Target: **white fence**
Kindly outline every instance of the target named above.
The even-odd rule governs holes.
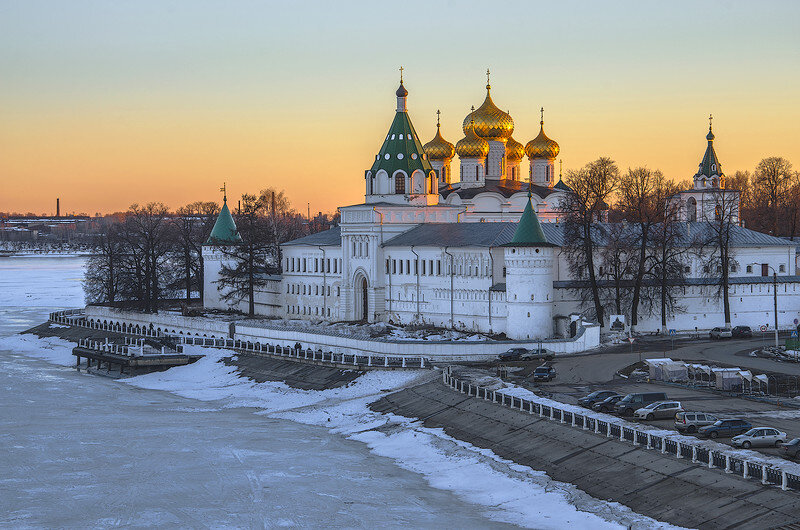
[[[689,458],[694,463],[736,474],[745,478],[759,478],[764,485],[772,484],[780,486],[784,490],[800,490],[800,475],[788,472],[784,469],[755,460],[747,460],[739,454],[730,454],[723,450],[712,450],[705,446],[654,434],[636,429],[629,425],[603,420],[593,415],[577,413],[569,409],[535,402],[468,383],[453,376],[448,369],[443,371],[443,382],[453,389],[467,395],[486,400],[580,429],[592,431],[596,434],[618,439],[623,442],[630,442],[634,445],[674,455],[678,458]]]
[[[236,349],[251,353],[272,355],[295,360],[301,360],[351,366],[358,368],[430,368],[430,364],[425,357],[417,356],[394,356],[374,354],[367,354],[339,353],[330,351],[326,352],[321,349],[304,348],[295,348],[252,341],[245,341],[234,339],[220,339],[185,336],[172,336],[183,344],[187,344],[208,347]]]
[[[83,310],[67,310],[50,313],[49,321],[59,324],[144,337],[171,340],[184,344],[239,350],[250,353],[270,355],[292,360],[299,360],[351,367],[358,369],[376,368],[395,369],[418,369],[432,367],[427,357],[415,355],[411,356],[337,352],[311,348],[301,349],[275,344],[265,344],[258,341],[201,337],[197,336],[166,334],[143,326],[117,323],[104,323],[85,319]],[[115,347],[115,345],[106,343],[87,341],[97,345]],[[116,346],[122,351],[129,351],[127,346]],[[142,346],[138,344],[139,356],[148,352],[142,353]],[[129,353],[120,353],[121,356]]]
[[[168,349],[163,345],[158,349],[145,344],[143,339],[126,339],[124,345],[110,343],[107,338],[105,342],[99,341],[94,341],[90,339],[80,339],[77,346],[79,347],[99,352],[123,356],[138,357],[150,355],[183,355],[183,345],[177,345],[175,349]]]

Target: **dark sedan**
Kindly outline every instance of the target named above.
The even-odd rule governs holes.
[[[522,360],[529,352],[529,350],[522,348],[512,348],[507,351],[499,355],[499,361],[515,361]]]
[[[781,450],[785,457],[789,459],[798,459],[800,456],[800,438],[794,438],[781,446]]]
[[[752,428],[752,426],[748,421],[737,419],[722,419],[712,424],[698,428],[697,434],[702,437],[718,438],[719,437],[732,437],[746,432]]]
[[[611,396],[616,395],[616,392],[608,390],[601,390],[599,391],[595,391],[586,396],[583,397],[578,400],[578,404],[583,407],[588,408],[592,408],[593,405],[602,401]]]
[[[608,413],[612,413],[614,409],[616,404],[623,396],[618,394],[614,394],[599,402],[595,403],[591,408],[596,411]]]
[[[731,331],[733,338],[752,338],[753,334],[751,328],[748,326],[741,325],[743,326],[738,326],[734,327]]]

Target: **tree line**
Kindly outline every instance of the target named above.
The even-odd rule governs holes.
[[[779,157],[766,158],[760,162],[751,176],[749,172],[738,172],[726,181],[725,188],[739,190],[742,202],[737,203],[732,194],[721,190],[708,190],[707,196],[714,206],[715,218],[690,226],[679,220],[682,203],[674,198],[677,192],[692,188],[690,183],[669,181],[660,171],[638,166],[621,173],[613,159],[602,157],[577,170],[568,171],[564,181],[573,191],[560,206],[564,232],[564,251],[571,277],[576,279],[574,290],[589,310],[585,312],[603,325],[609,314],[628,315],[633,331],[643,316],[660,316],[662,332],[667,332],[667,320],[685,309],[680,302],[690,273],[721,303],[726,327],[731,323],[729,296],[730,276],[739,266],[732,240],[737,221],[751,229],[789,238],[797,237],[800,220],[800,178],[787,160]],[[692,274],[692,263],[698,268]]]
[[[163,203],[154,202],[144,205],[134,204],[127,211],[117,215],[98,238],[95,252],[87,261],[83,287],[87,303],[114,303],[148,312],[157,312],[167,300],[182,299],[187,307],[196,300],[203,298],[204,261],[202,252],[220,212],[220,206],[214,202],[193,202],[171,212]],[[232,215],[244,244],[228,247],[220,247],[229,258],[219,287],[226,287],[228,299],[252,294],[265,274],[280,273],[280,243],[330,227],[331,217],[321,214],[310,221],[293,210],[283,191],[266,189],[257,194],[245,194],[237,207],[232,209]]]

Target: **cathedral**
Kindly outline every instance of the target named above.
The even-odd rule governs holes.
[[[453,145],[442,136],[438,119],[434,138],[423,145],[409,115],[409,93],[402,80],[395,94],[396,108],[389,129],[364,176],[364,202],[338,208],[342,219],[337,227],[282,244],[281,275],[271,276],[256,297],[256,313],[283,320],[389,322],[401,325],[424,325],[486,333],[502,333],[515,340],[567,339],[576,332],[574,322],[593,313],[580,295],[581,278],[572,277],[563,250],[563,223],[559,223],[559,205],[572,191],[556,176],[555,163],[561,146],[545,134],[543,109],[539,134],[524,145],[513,138],[514,119],[494,104],[487,73],[486,97],[480,107],[472,107],[463,118],[463,137]],[[731,266],[731,317],[734,325],[772,321],[771,278],[762,272],[772,268],[779,276],[781,292],[794,293],[800,279],[795,274],[795,243],[734,226],[732,240],[736,264]],[[681,330],[706,329],[724,324],[719,301],[709,292],[707,267],[699,257],[687,257],[682,309],[669,316],[669,327]],[[724,178],[713,144],[714,136],[709,127],[707,149],[694,180],[694,189],[676,194],[687,235],[701,231],[715,213],[709,201],[715,190],[724,190]],[[241,243],[233,219],[225,204],[204,250],[204,307],[215,309],[246,308],[223,301],[217,282],[225,255],[219,247]],[[787,297],[779,318],[782,326],[800,315],[800,297]],[[640,319],[639,330],[661,330],[660,314]],[[603,263],[597,263],[599,277],[603,276]]]

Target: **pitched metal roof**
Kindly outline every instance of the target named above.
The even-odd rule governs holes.
[[[207,241],[207,245],[235,245],[243,243],[236,226],[228,207],[225,199],[223,206],[217,218]]]
[[[486,179],[484,186],[467,188],[461,189],[459,182],[439,190],[440,195],[445,198],[454,193],[458,194],[463,199],[471,199],[481,193],[493,192],[498,193],[508,198],[517,193],[527,191],[529,187],[528,183],[520,181],[508,180]],[[548,187],[534,184],[530,186],[531,191],[539,197],[543,198],[558,190],[554,190]]]
[[[517,228],[518,223],[508,222],[489,222],[487,223],[428,223],[417,226],[385,242],[384,247],[412,246],[459,247],[481,247],[500,246],[512,241]],[[767,235],[735,225],[731,227],[731,244],[735,247],[748,247],[773,246],[796,247],[798,243]],[[687,246],[710,237],[711,231],[711,222],[695,222],[693,223],[680,223],[675,226],[679,232],[678,239],[683,245]],[[542,223],[540,226],[547,241],[557,246],[564,246],[564,223]],[[596,223],[594,227],[593,234],[596,244],[602,246],[606,244],[611,223]],[[629,223],[625,229],[633,231],[638,227]]]
[[[543,232],[541,225],[532,206],[530,191],[526,205],[511,241],[504,246],[530,247],[553,246],[547,239]]]
[[[433,169],[424,152],[423,147],[406,111],[397,111],[383,144],[370,170],[374,174],[383,169],[391,176],[398,170],[402,170],[409,176],[416,170],[422,170],[427,176]]]
[[[304,245],[315,246],[341,246],[341,228],[338,226],[332,228],[293,240],[282,244],[284,246]]]

